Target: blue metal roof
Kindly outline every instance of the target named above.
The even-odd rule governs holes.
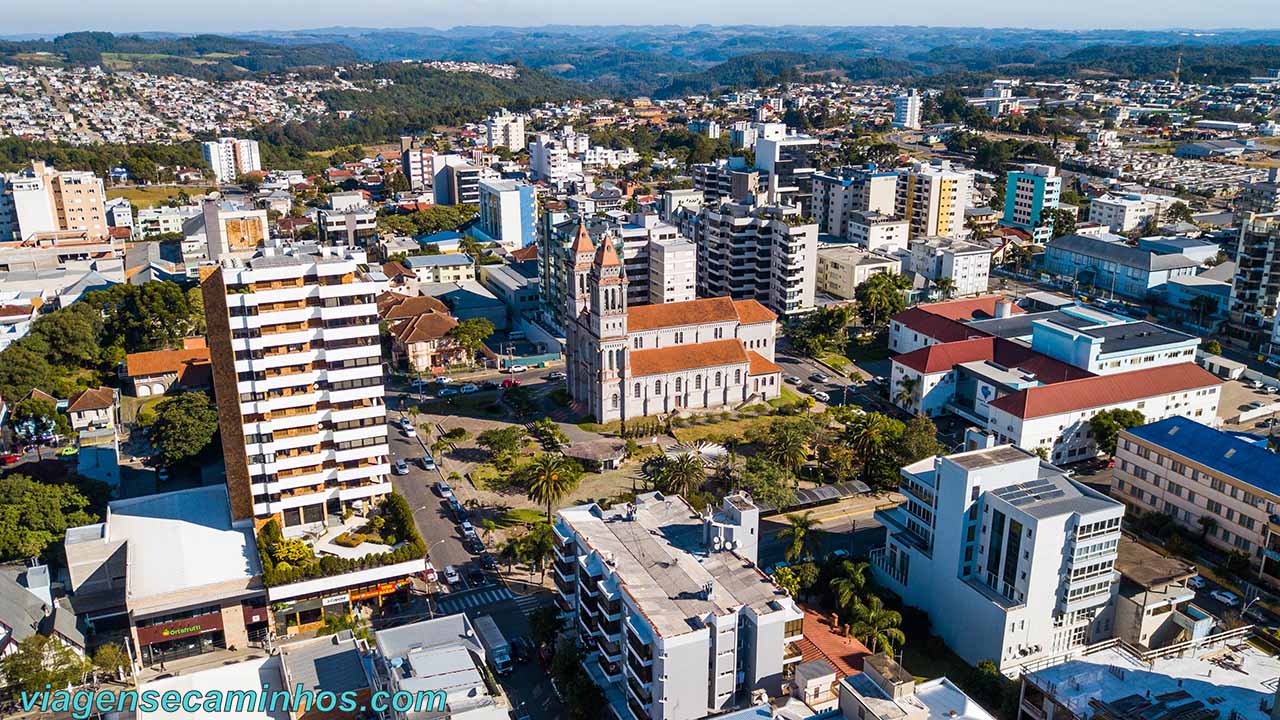
[[[1250,484],[1275,495],[1280,495],[1280,456],[1257,444],[1258,437],[1243,433],[1234,433],[1221,431],[1180,416],[1174,416],[1145,426],[1128,430],[1130,434],[1155,446],[1161,447],[1223,474]]]

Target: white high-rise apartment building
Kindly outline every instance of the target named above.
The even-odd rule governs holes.
[[[202,143],[202,154],[206,162],[211,167],[218,184],[234,183],[239,175],[261,170],[261,165],[258,141],[226,137]]]
[[[1113,605],[1118,576],[1115,570],[1124,505],[1070,478],[1067,473],[1024,450],[1006,445],[921,460],[903,468],[900,490],[907,502],[875,516],[888,530],[886,545],[870,553],[874,581],[901,596],[904,605],[920,608],[929,614],[933,631],[970,664],[992,659],[1003,673],[1016,677],[1027,666],[1062,656],[1114,635]]]
[[[954,170],[948,161],[937,163],[918,163],[899,171],[895,214],[907,220],[911,237],[940,236],[959,238],[965,236],[964,211],[972,204],[973,182],[972,172]]]
[[[926,237],[922,238],[911,238],[908,242],[911,270],[935,285],[944,278],[949,278],[954,284],[953,295],[961,296],[985,293],[988,289],[991,258],[992,252],[989,246],[943,237]]]
[[[486,135],[486,144],[491,148],[504,147],[516,153],[525,147],[525,119],[523,115],[513,114],[504,108],[500,108],[490,115],[485,123]]]
[[[696,295],[697,257],[696,247],[684,237],[675,237],[650,240],[648,244],[649,290],[648,303],[653,304],[662,304],[693,301]]]
[[[1149,222],[1159,223],[1166,209],[1179,199],[1175,197],[1155,194],[1129,193],[1124,195],[1108,193],[1090,200],[1088,218],[1089,222],[1107,227],[1111,233],[1123,233],[1128,232]]]
[[[38,234],[84,231],[92,241],[104,238],[109,234],[105,202],[105,193],[102,180],[89,171],[59,171],[41,161],[32,161],[30,168],[16,174],[0,174],[0,240],[27,240]]]
[[[537,134],[529,144],[530,168],[533,179],[554,183],[561,182],[571,175],[582,173],[582,162],[573,158],[570,151],[565,144],[547,134]]]
[[[693,241],[698,250],[698,294],[703,297],[727,296],[736,299],[756,299],[781,316],[804,312],[812,308],[815,302],[818,235],[817,223],[800,223],[800,210],[792,205],[760,206],[744,203],[727,202],[716,206],[704,206],[695,212],[688,208],[677,211],[677,223],[683,235]]]
[[[916,130],[921,128],[921,97],[916,89],[912,88],[907,93],[894,97],[894,118],[891,125],[896,128]]]
[[[587,674],[603,689],[613,715],[648,720],[694,720],[730,710],[749,702],[753,691],[761,690],[774,697],[780,696],[785,668],[801,660],[802,614],[794,601],[755,565],[760,510],[743,494],[729,495],[717,512],[698,512],[679,497],[648,493],[637,496],[635,502],[606,508],[593,504],[560,510],[555,523],[554,579],[557,590],[556,603],[587,650],[583,663]],[[601,707],[599,717],[610,715]]]
[[[285,537],[299,537],[341,524],[344,510],[361,509],[392,491],[390,472],[376,283],[361,271],[368,261],[363,250],[320,246],[317,254],[295,254],[287,247],[243,261],[233,258],[202,268],[201,279],[231,509],[235,522],[278,520]]]
[[[813,178],[813,215],[819,223],[819,232],[851,240],[849,226],[852,213],[872,213],[891,216],[895,211],[897,173],[891,169],[879,169],[874,166],[836,168],[829,172],[816,174]]]

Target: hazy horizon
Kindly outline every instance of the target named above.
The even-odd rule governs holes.
[[[844,4],[815,0],[797,0],[784,6],[759,0],[691,3],[677,0],[653,0],[642,5],[629,4],[617,6],[583,0],[541,0],[530,3],[513,0],[474,0],[465,4],[428,0],[369,0],[354,14],[348,1],[312,0],[304,5],[276,0],[225,0],[217,6],[190,5],[163,0],[131,0],[89,5],[80,0],[16,0],[6,14],[4,36],[55,35],[84,30],[124,33],[215,33],[294,32],[338,27],[371,30],[406,28],[446,29],[457,26],[494,26],[535,27],[547,25],[645,26],[748,25],[771,26],[919,26],[996,29],[1036,29],[1070,31],[1117,30],[1211,32],[1276,29],[1275,18],[1274,0],[1224,0],[1210,5],[1194,0],[1125,4],[1085,0],[1068,5],[1023,3],[1006,0],[969,4],[929,0],[906,7],[856,2]],[[1243,21],[1252,17],[1261,21],[1256,26]]]

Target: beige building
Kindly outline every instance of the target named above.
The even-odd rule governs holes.
[[[1145,426],[1122,431],[1118,439],[1111,495],[1143,513],[1157,512],[1169,516],[1184,532],[1203,537],[1203,541],[1221,552],[1242,552],[1265,580],[1280,581],[1280,527],[1271,521],[1280,500],[1280,457],[1256,443],[1256,437],[1216,429],[1176,415]]]
[[[817,255],[817,290],[845,300],[853,300],[857,287],[868,280],[872,275],[884,273],[897,274],[901,264],[899,261],[873,253],[865,249],[846,244],[834,245],[829,244],[819,248]]]
[[[99,240],[108,237],[109,233],[105,207],[105,193],[102,180],[89,171],[59,171],[38,160],[33,160],[30,169],[18,174],[0,175],[0,240],[27,240],[36,236],[69,231],[83,231],[90,240]]]

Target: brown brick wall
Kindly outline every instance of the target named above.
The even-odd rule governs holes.
[[[226,480],[233,522],[252,520],[254,516],[251,482],[248,470],[242,417],[239,405],[235,364],[222,269],[216,266],[201,267],[200,276],[215,396],[226,471]]]

